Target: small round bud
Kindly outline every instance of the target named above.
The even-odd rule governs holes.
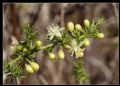
[[[39,69],[39,65],[35,62],[30,62],[30,66],[32,67],[34,71],[38,71]]]
[[[52,60],[56,59],[55,58],[55,54],[53,53],[47,53],[49,54],[49,58]]]
[[[71,32],[74,30],[74,26],[73,22],[68,22],[67,25],[68,30]]]
[[[76,24],[75,27],[77,30],[81,30],[81,25],[80,24]]]
[[[64,59],[65,57],[63,50],[60,49],[58,52],[58,55],[60,59]]]
[[[88,19],[85,19],[84,21],[84,25],[87,27],[91,26],[90,25],[90,23]]]
[[[35,41],[35,44],[36,48],[40,48],[42,44],[42,42],[38,40],[39,41]]]
[[[98,32],[97,37],[101,39],[104,38],[104,34],[103,33],[99,33]]]
[[[87,46],[91,45],[90,44],[90,41],[87,39],[84,40],[84,45]]]
[[[33,74],[31,73],[35,73],[34,72],[31,66],[27,64],[25,64],[25,68],[27,72]]]
[[[23,52],[27,52],[27,49],[25,48],[23,48]]]

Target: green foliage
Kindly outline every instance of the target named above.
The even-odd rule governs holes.
[[[37,40],[36,35],[36,31],[34,31],[34,28],[29,26],[25,27],[24,27],[23,31],[25,32],[26,36],[25,35],[25,40],[23,41],[19,41],[18,44],[13,46],[15,49],[14,53],[11,55],[10,54],[9,62],[4,62],[4,73],[10,73],[9,77],[10,76],[14,78],[18,78],[17,77],[23,76],[23,71],[22,71],[24,68],[26,63],[29,63],[30,60],[31,62],[35,60],[36,54],[40,49],[40,45],[39,47],[38,44],[41,42]],[[38,41],[37,45],[36,47],[36,41]]]
[[[4,72],[10,76],[12,76],[12,78],[19,78],[23,76],[23,69],[19,66],[15,64],[12,64],[4,62],[3,67]]]
[[[37,31],[34,31],[34,28],[29,26],[29,25],[25,27],[23,27],[23,31],[25,32],[26,36],[26,38],[24,38],[28,41],[31,41],[36,40],[36,35]]]
[[[75,78],[77,82],[77,83],[82,85],[83,84],[87,81],[89,81],[89,79],[88,75],[85,70],[84,67],[83,61],[82,60],[78,60],[74,62],[74,72]]]
[[[99,32],[100,25],[103,23],[103,18],[101,18],[97,20],[95,24],[94,20],[91,24],[89,21],[90,20],[84,20],[84,24],[85,26],[83,27],[82,28],[80,24],[73,25],[75,24],[72,22],[68,22],[67,27],[61,27],[57,25],[53,24],[49,25],[47,28],[48,32],[47,37],[48,35],[49,44],[47,45],[42,45],[43,43],[39,40],[36,37],[36,32],[33,27],[30,27],[29,25],[23,28],[24,33],[26,34],[25,36],[25,40],[23,41],[19,41],[18,44],[12,46],[12,48],[14,52],[11,56],[10,54],[10,62],[5,62],[4,68],[4,72],[6,73],[10,73],[9,75],[14,78],[16,78],[22,76],[23,76],[23,69],[26,69],[26,71],[33,73],[35,72],[30,70],[33,70],[33,68],[38,70],[39,69],[39,65],[38,64],[33,61],[35,61],[36,53],[40,50],[46,51],[51,60],[55,59],[56,57],[54,53],[52,53],[52,51],[55,47],[59,47],[59,49],[58,54],[59,58],[63,60],[65,57],[64,51],[63,50],[64,48],[68,50],[71,54],[71,56],[75,56],[77,60],[74,65],[75,65],[74,70],[75,70],[74,72],[76,79],[79,84],[85,84],[83,83],[87,80],[89,80],[84,68],[83,61],[82,57],[84,56],[84,51],[86,47],[90,45],[90,43],[89,38],[103,38],[105,34]],[[35,68],[29,64],[29,63],[33,62],[36,66]],[[99,33],[100,35],[99,37],[98,37]],[[102,37],[101,35],[102,34]],[[78,59],[79,58],[81,59]],[[28,66],[25,66],[26,65]]]
[[[66,48],[66,46],[69,46],[69,52],[70,50],[72,57],[74,53],[76,56],[76,58],[78,58],[77,55],[78,50],[80,50],[84,51],[85,47],[84,49],[85,46],[84,45],[85,40],[89,38],[96,38],[97,40],[98,36],[97,38],[97,34],[101,33],[99,31],[100,26],[103,22],[103,18],[99,18],[96,22],[95,24],[94,20],[91,24],[89,21],[90,20],[87,20],[86,24],[87,23],[89,22],[89,25],[86,27],[87,26],[83,27],[80,27],[82,26],[78,24],[74,25],[72,22],[68,22],[67,26],[68,25],[64,30],[64,27],[60,27],[57,25],[51,24],[53,25],[48,26],[47,31],[48,29],[48,35],[47,33],[48,38],[53,45],[56,45],[53,47],[52,45],[51,48],[54,48],[56,46],[61,46],[59,47],[63,46],[61,47]],[[73,40],[77,43],[73,46],[72,47],[73,43],[74,45]],[[67,29],[71,28],[72,26],[72,32],[70,29],[70,31]],[[76,29],[77,28],[79,29]],[[89,43],[89,40],[88,41]]]

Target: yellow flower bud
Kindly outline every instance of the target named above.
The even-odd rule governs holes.
[[[80,24],[76,24],[75,27],[77,30],[81,30],[81,25]]]
[[[63,50],[60,49],[58,52],[58,55],[60,59],[64,59],[65,57]]]
[[[74,30],[74,26],[73,22],[68,22],[67,25],[68,30],[71,32]]]
[[[90,41],[87,39],[84,40],[84,45],[87,46],[91,45],[90,44]]]
[[[55,54],[53,53],[47,53],[49,54],[49,58],[52,60],[56,59],[55,58]]]
[[[103,33],[99,33],[98,32],[97,37],[101,39],[104,38],[104,34]]]
[[[84,25],[87,27],[91,26],[90,25],[90,23],[88,19],[85,19],[84,21]]]
[[[27,49],[25,48],[23,48],[23,52],[27,52]]]
[[[36,48],[40,48],[42,44],[42,42],[38,40],[39,41],[35,41],[35,44]]]
[[[35,62],[30,62],[30,66],[32,67],[34,71],[38,71],[39,69],[39,65]]]
[[[25,68],[27,72],[33,74],[31,73],[35,73],[34,72],[31,66],[27,64],[25,64]]]

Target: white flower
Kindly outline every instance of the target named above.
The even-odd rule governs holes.
[[[85,49],[86,48],[81,49],[83,48],[79,48],[84,44],[84,41],[83,41],[79,44],[78,45],[75,39],[73,39],[71,43],[71,47],[69,51],[69,52],[73,53],[71,55],[72,57],[74,53],[76,56],[76,58],[83,56],[82,53],[80,55],[78,55],[79,51],[83,52]]]
[[[53,25],[51,25],[47,27],[48,33],[47,35],[51,38],[48,39],[52,40],[54,37],[55,36],[61,38],[62,36],[61,32],[59,32],[66,28],[62,27],[61,29],[58,25],[51,24]]]

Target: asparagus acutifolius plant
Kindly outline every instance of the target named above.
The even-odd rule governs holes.
[[[104,34],[99,31],[100,26],[103,22],[103,18],[99,18],[96,22],[93,21],[91,22],[87,19],[84,20],[84,24],[83,28],[80,24],[75,24],[72,22],[68,22],[66,26],[65,27],[61,27],[55,24],[52,24],[47,27],[48,32],[47,35],[47,39],[49,40],[49,44],[47,45],[43,45],[44,43],[36,38],[36,32],[38,31],[34,31],[34,28],[29,26],[29,25],[23,28],[24,32],[25,32],[26,36],[24,41],[20,41],[16,43],[13,42],[13,43],[10,48],[14,52],[10,57],[9,61],[6,62],[5,60],[4,65],[4,73],[9,76],[13,77],[14,79],[23,77],[25,71],[31,74],[32,74],[38,71],[40,68],[39,64],[36,61],[35,63],[36,53],[40,50],[45,51],[47,52],[50,59],[50,60],[54,61],[56,58],[56,56],[57,54],[60,60],[64,60],[65,58],[64,48],[65,49],[67,49],[71,54],[72,57],[73,55],[76,59],[74,63],[74,72],[77,84],[85,84],[83,83],[87,80],[89,80],[88,74],[86,72],[84,68],[84,63],[83,59],[85,48],[90,45],[90,43],[89,39],[93,38],[96,39],[100,39],[104,37]],[[51,51],[57,46],[58,47],[59,47],[58,53],[56,54]]]

